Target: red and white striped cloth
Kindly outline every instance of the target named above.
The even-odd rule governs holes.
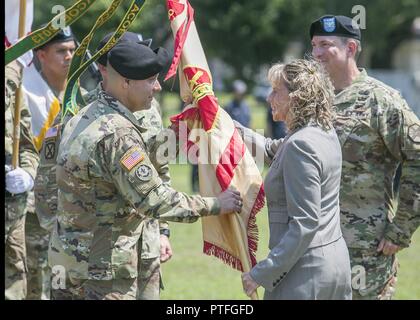
[[[175,40],[173,61],[165,80],[175,75],[178,67],[179,71],[181,97],[184,102],[193,101],[182,113],[171,118],[174,127],[179,128],[182,123],[186,124],[188,141],[179,141],[190,150],[193,146],[200,151],[199,166],[200,194],[204,196],[216,196],[228,188],[233,188],[240,191],[243,201],[243,208],[240,214],[207,217],[202,219],[203,236],[205,253],[219,258],[233,267],[241,271],[249,271],[256,263],[255,255],[257,250],[258,234],[255,215],[263,208],[265,198],[262,177],[254,160],[244,143],[229,115],[219,106],[212,90],[212,80],[208,65],[201,45],[193,18],[195,12],[187,0],[166,0],[168,14]]]

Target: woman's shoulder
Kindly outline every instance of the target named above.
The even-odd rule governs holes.
[[[336,137],[336,133],[334,129],[325,130],[318,126],[306,126],[302,128],[291,134],[288,140],[291,142],[300,142],[304,143],[308,141],[318,141],[321,139],[329,139],[333,137]]]
[[[334,129],[326,130],[323,129],[318,126],[306,126],[290,135],[286,142],[285,147],[289,150],[303,151],[315,154],[319,153],[327,147],[333,149],[337,146],[339,147],[338,139],[336,133]]]

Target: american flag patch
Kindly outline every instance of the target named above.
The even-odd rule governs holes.
[[[46,133],[44,138],[48,138],[57,136],[58,130],[57,126],[53,126],[55,127],[50,127]]]
[[[137,164],[143,160],[144,156],[141,151],[139,147],[133,147],[126,153],[120,161],[123,167],[129,171]]]

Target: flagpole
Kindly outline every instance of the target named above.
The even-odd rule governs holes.
[[[13,146],[12,161],[12,165],[14,169],[18,167],[19,163],[19,153],[20,131],[20,115],[21,93],[21,85],[16,89],[15,100],[14,120],[13,139]],[[19,13],[19,22],[18,35],[18,39],[22,38],[25,34],[26,10],[26,0],[20,0]]]

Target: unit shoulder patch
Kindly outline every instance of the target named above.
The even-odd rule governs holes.
[[[145,181],[146,182],[151,180],[153,172],[151,167],[147,165],[140,165],[136,170],[136,175],[141,181]]]

